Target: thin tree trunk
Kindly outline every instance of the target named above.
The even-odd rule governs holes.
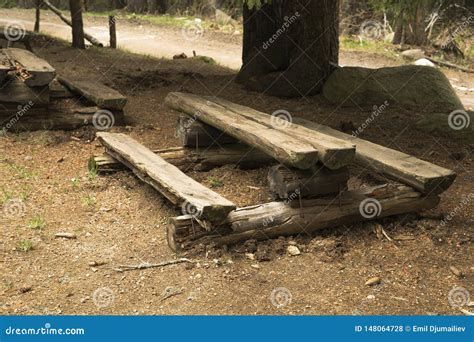
[[[76,48],[85,49],[84,31],[83,27],[82,10],[83,6],[81,0],[70,0],[70,6],[72,26],[72,46]]]
[[[41,0],[35,0],[35,10],[36,8],[35,19],[34,32],[39,32],[40,28],[40,16]]]

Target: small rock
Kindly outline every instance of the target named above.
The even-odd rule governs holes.
[[[174,59],[186,59],[188,58],[186,54],[183,52],[184,53],[174,55],[173,58]]]
[[[379,277],[373,277],[369,279],[365,282],[366,287],[367,286],[372,286],[377,285],[381,283],[381,278]]]
[[[302,254],[301,253],[297,246],[290,246],[292,245],[288,246],[287,250],[290,255],[295,256]]]
[[[375,299],[375,295],[371,294],[367,296],[367,299],[371,300]]]
[[[106,264],[106,262],[102,261],[92,261],[91,263],[90,261],[88,265],[92,267],[94,267],[101,266]]]
[[[199,274],[196,274],[194,278],[197,279],[198,279],[202,278],[202,275],[198,273]]]
[[[404,51],[400,54],[404,57],[408,59],[411,59],[416,60],[425,58],[425,55],[423,50],[419,49],[410,49],[405,51]]]
[[[293,240],[292,240],[288,242],[288,245],[292,246],[296,246],[297,244],[297,242]]]
[[[432,62],[429,60],[425,58],[422,58],[417,60],[412,64],[417,65],[433,67],[436,67],[436,65]]]
[[[31,161],[33,158],[30,156],[25,156],[24,159],[26,161]]]
[[[251,267],[255,269],[260,269],[260,266],[257,264],[252,264]]]
[[[255,254],[251,253],[245,253],[246,258],[250,260],[255,260]]]
[[[66,158],[62,157],[58,159],[57,162],[58,163],[62,163],[65,159]]]
[[[31,291],[32,289],[32,287],[30,286],[26,286],[28,287],[23,287],[18,290],[20,294],[23,294]]]
[[[76,239],[76,235],[72,233],[59,232],[61,233],[56,233],[55,236],[57,238]]]
[[[462,278],[464,275],[462,271],[461,271],[457,268],[453,266],[449,266],[451,267],[449,268],[454,275],[460,278]]]

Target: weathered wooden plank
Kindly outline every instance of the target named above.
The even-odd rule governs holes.
[[[56,108],[50,108],[38,107],[35,105],[30,106],[27,104],[20,110],[16,109],[8,110],[0,110],[0,129],[4,127],[7,131],[14,132],[44,130],[71,130],[86,126],[92,126],[94,113],[81,113],[73,109],[69,110]],[[123,113],[119,111],[114,112],[115,125],[122,125],[124,121]]]
[[[8,72],[12,70],[13,69],[11,65],[9,60],[3,52],[3,50],[0,50],[0,84],[4,81],[7,76]]]
[[[303,126],[292,123],[292,117],[287,117],[281,118],[277,115],[272,117],[272,116],[248,107],[233,103],[221,98],[207,96],[206,99],[216,103],[224,107],[249,119],[284,132],[293,137],[308,142],[318,150],[319,154],[319,160],[327,167],[331,169],[337,169],[352,163],[355,155],[356,148],[353,143],[346,140],[337,138],[314,129],[309,129]]]
[[[310,144],[306,142],[290,136],[278,130],[271,128],[250,120],[221,106],[206,100],[202,97],[190,94],[176,93],[169,93],[164,102],[171,108],[185,113],[221,130],[225,133],[239,140],[264,152],[285,164],[293,166],[302,169],[307,169],[312,167],[318,161],[318,151]]]
[[[31,87],[46,86],[55,78],[56,72],[54,68],[48,63],[31,52],[27,50],[14,48],[8,48],[3,50],[4,53],[11,62],[21,76],[26,84]]]
[[[410,155],[346,134],[326,126],[321,125],[305,119],[295,117],[294,122],[309,129],[314,129],[325,134],[350,141],[357,146],[356,154],[354,162],[371,170],[385,174],[398,181],[406,184],[425,194],[439,194],[446,190],[451,186],[457,176],[453,171],[422,160]]]
[[[224,221],[229,212],[235,209],[236,205],[186,175],[176,167],[167,162],[156,154],[127,135],[116,133],[109,133],[101,132],[97,134],[100,141],[106,148],[108,153],[132,169],[138,177],[152,186],[166,197],[171,203],[188,208],[192,211],[194,215],[200,219],[206,220],[212,223]]]
[[[207,171],[213,168],[225,165],[234,164],[243,169],[260,167],[264,165],[268,165],[277,162],[267,155],[260,151],[243,145],[226,145],[224,148],[212,147],[199,150],[182,147],[175,147],[152,151],[168,162],[174,165],[184,172],[191,170],[198,171]],[[121,170],[125,168],[125,166],[107,154],[90,157],[88,164],[89,169],[99,172],[113,172]]]
[[[58,77],[58,81],[65,86],[72,92],[80,95],[91,102],[102,108],[111,109],[122,110],[127,102],[127,98],[117,91],[111,88],[99,83],[83,79],[74,79],[66,77]]]
[[[337,170],[330,170],[323,166],[318,165],[314,170],[301,170],[287,167],[283,165],[277,165],[269,169],[268,178],[270,191],[274,194],[276,198],[296,200],[300,198],[304,198],[319,195],[338,194],[339,192],[347,190],[347,182],[350,176],[347,168],[341,168]]]
[[[180,139],[182,146],[187,147],[207,147],[212,146],[217,147],[229,144],[234,144],[238,143],[238,140],[230,136],[215,128],[187,115],[181,115],[178,120],[177,135]]]
[[[71,92],[63,85],[56,79],[55,79],[49,84],[50,96],[52,98],[57,99],[61,99],[72,98],[76,96]]]
[[[197,228],[191,216],[187,215],[174,218],[168,228],[168,238],[169,246],[175,251],[188,248],[201,243],[205,244],[228,245],[251,239],[262,240],[286,235],[305,234],[310,234],[318,230],[345,224],[352,224],[384,217],[430,209],[436,206],[439,202],[439,197],[435,196],[425,197],[411,188],[404,186],[387,186],[385,190],[380,187],[369,189],[362,193],[358,191],[346,192],[342,198],[303,201],[303,206],[292,206],[284,202],[274,202],[237,209],[229,214],[227,218],[218,229],[209,232]],[[370,216],[363,214],[361,207],[370,200],[375,211]]]
[[[20,80],[14,77],[9,75],[0,86],[0,104],[12,104],[15,108],[19,105],[23,105],[32,102],[34,106],[42,106],[49,104],[50,99],[49,96],[49,90],[47,86],[39,87],[30,87]]]

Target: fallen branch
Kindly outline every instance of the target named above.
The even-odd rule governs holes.
[[[117,271],[117,272],[121,272],[135,270],[140,270],[145,269],[156,268],[183,263],[193,263],[195,262],[191,260],[186,258],[180,258],[180,259],[165,261],[160,263],[156,263],[156,264],[144,262],[137,265],[119,265],[115,268],[113,269]]]
[[[64,16],[60,10],[53,5],[47,0],[43,0],[43,3],[54,13],[60,17],[60,19],[68,25],[72,27],[72,22],[68,18]],[[84,38],[88,41],[93,45],[99,47],[103,47],[103,44],[98,40],[92,36],[84,32]]]
[[[440,61],[429,57],[425,57],[425,58],[434,63],[439,65],[451,68],[458,69],[464,72],[470,73],[474,73],[474,70],[472,69],[465,68],[463,67],[452,63]]]

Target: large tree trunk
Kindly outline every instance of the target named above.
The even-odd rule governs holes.
[[[70,6],[72,26],[72,46],[76,48],[85,49],[84,33],[83,24],[82,13],[83,5],[82,0],[69,0]]]
[[[296,1],[274,0],[269,4],[265,4],[259,9],[250,9],[244,4],[244,22],[243,65],[236,81],[245,85],[250,89],[277,96],[292,97],[298,97],[316,94],[320,91],[325,80],[331,72],[334,66],[338,64],[338,52],[339,48],[338,27],[339,0],[310,0]]]

